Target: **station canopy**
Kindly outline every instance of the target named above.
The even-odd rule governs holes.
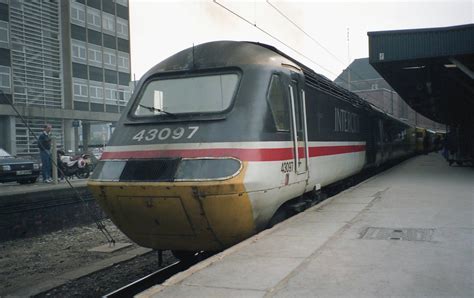
[[[414,110],[433,120],[450,125],[473,123],[474,101],[474,23],[460,26],[437,28],[402,30],[390,31],[368,32],[369,40],[369,62]]]

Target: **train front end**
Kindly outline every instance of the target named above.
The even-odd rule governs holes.
[[[158,249],[185,250],[193,251],[202,250],[220,250],[248,237],[254,232],[254,228],[251,205],[243,184],[245,165],[234,159],[226,158],[170,158],[158,157],[141,159],[129,158],[124,160],[110,159],[106,158],[100,162],[100,174],[93,176],[88,185],[101,206],[120,229],[131,239],[142,246]],[[195,171],[208,173],[207,177],[200,180]]]
[[[210,73],[154,80],[145,85],[137,106],[132,106],[133,116],[129,123],[124,123],[118,127],[113,143],[123,143],[128,145],[112,145],[108,147],[89,182],[89,186],[102,207],[125,234],[142,246],[162,249],[183,250],[219,250],[246,238],[254,232],[252,209],[243,183],[246,167],[246,163],[233,156],[233,149],[222,142],[212,141],[224,136],[220,127],[226,120],[220,119],[218,113],[226,110],[234,97],[238,84],[239,74],[227,73]],[[191,105],[187,103],[177,103],[177,99],[208,98],[217,97],[203,105]],[[173,98],[174,106],[168,106],[167,98]],[[157,118],[162,120],[157,123],[146,123]],[[179,110],[185,110],[180,116]]]
[[[220,250],[239,242],[256,233],[255,211],[244,182],[248,168],[248,152],[235,147],[245,142],[257,140],[260,135],[262,116],[250,117],[249,114],[266,108],[266,101],[252,101],[256,96],[265,97],[267,79],[264,88],[259,86],[260,68],[251,63],[239,64],[235,62],[246,58],[259,59],[258,54],[247,53],[260,48],[250,44],[243,44],[239,50],[232,41],[199,46],[180,52],[154,67],[144,76],[119,122],[109,143],[88,184],[94,196],[110,218],[130,239],[142,246],[157,249],[168,249],[177,251]]]

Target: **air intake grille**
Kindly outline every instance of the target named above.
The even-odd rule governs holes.
[[[120,177],[120,181],[142,181],[165,182],[170,182],[174,180],[174,176],[178,165],[180,160],[179,158],[170,158],[170,159],[136,160],[129,160],[126,164],[122,173]]]

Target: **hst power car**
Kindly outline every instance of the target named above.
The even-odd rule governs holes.
[[[160,250],[171,249],[177,254],[202,250],[211,251],[224,249],[264,229],[297,198],[357,173],[367,167],[376,167],[387,162],[413,153],[415,145],[413,128],[381,112],[352,93],[342,88],[271,46],[252,42],[217,41],[204,44],[181,51],[153,67],[140,81],[105,151],[88,184],[100,204],[113,221],[127,236],[140,245]]]

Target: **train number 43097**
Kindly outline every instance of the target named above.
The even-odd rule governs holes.
[[[170,138],[177,140],[183,138],[191,139],[199,129],[199,126],[190,126],[186,128],[182,127],[175,128],[173,131],[171,128],[165,128],[157,129],[155,128],[146,130],[146,129],[141,130],[135,135],[134,135],[132,139],[140,142],[144,140],[147,141],[152,141],[156,139],[162,140],[166,140]]]

